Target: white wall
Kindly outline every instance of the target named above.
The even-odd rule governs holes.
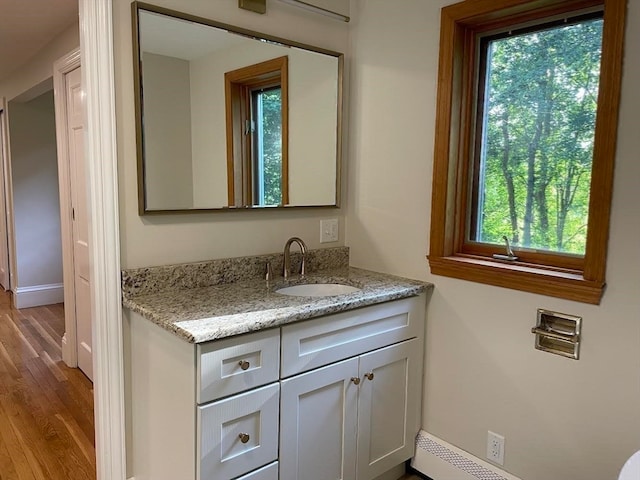
[[[143,76],[145,156],[154,161],[147,161],[145,175],[147,207],[152,210],[173,209],[179,208],[186,209],[193,207],[193,197],[191,131],[190,84],[189,61],[150,53],[143,53],[144,74]]]
[[[132,53],[131,38],[130,2],[126,0],[115,0],[114,5],[114,46],[116,77],[121,236],[121,263],[125,268],[274,252],[280,251],[288,238],[294,235],[301,236],[311,248],[319,247],[319,219],[324,218],[344,218],[341,210],[252,211],[148,217],[139,217],[137,213],[137,182],[134,126]],[[155,4],[301,42],[337,51],[345,51],[348,44],[348,24],[335,21],[319,15],[301,14],[299,9],[277,2],[269,2],[267,14],[261,15],[239,9],[236,0],[161,0]],[[326,245],[331,246],[343,244],[342,235],[340,242]]]
[[[525,480],[556,479],[602,480],[616,478],[623,463],[640,445],[640,277],[638,193],[640,137],[637,131],[640,108],[640,58],[632,46],[640,44],[640,2],[629,2],[628,26],[607,275],[608,286],[600,307],[430,275],[425,257],[428,251],[433,141],[437,72],[440,8],[451,0],[389,2],[384,0],[353,0],[351,7],[352,60],[350,90],[351,120],[347,226],[347,239],[354,265],[432,281],[436,287],[428,309],[423,425],[429,432],[483,459],[488,428],[506,437],[505,469]],[[534,350],[531,331],[538,307],[583,316],[583,343],[579,362]]]
[[[11,146],[11,159],[16,243],[18,288],[58,284],[63,283],[57,160],[53,92],[53,90],[25,103],[9,102],[9,123]]]

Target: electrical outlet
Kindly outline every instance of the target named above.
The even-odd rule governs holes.
[[[320,243],[337,242],[339,237],[338,225],[338,219],[329,219],[325,220],[320,220]]]
[[[487,459],[495,463],[500,465],[504,465],[504,458],[505,438],[501,435],[488,430],[487,443]]]

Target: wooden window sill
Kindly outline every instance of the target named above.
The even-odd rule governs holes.
[[[457,255],[445,257],[428,256],[432,275],[439,275],[507,288],[561,298],[591,304],[599,304],[605,287],[604,283],[585,279],[582,272],[573,270],[550,269],[546,267],[518,262],[512,263],[503,262],[487,258],[468,255]]]

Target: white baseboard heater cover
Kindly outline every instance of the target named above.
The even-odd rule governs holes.
[[[411,463],[412,468],[434,480],[522,480],[514,476],[426,432],[421,430],[416,439],[416,453]]]

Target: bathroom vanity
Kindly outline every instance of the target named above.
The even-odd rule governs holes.
[[[356,292],[327,296],[290,296],[277,293],[283,282],[268,283],[262,278],[246,278],[247,270],[259,271],[266,258],[243,259],[242,280],[194,287],[204,280],[193,272],[209,271],[209,278],[216,278],[216,268],[205,263],[129,271],[123,274],[124,305],[130,309],[131,335],[131,470],[136,479],[225,479],[262,480],[395,478],[385,474],[411,457],[420,423],[425,306],[428,284],[329,263],[329,269],[312,272],[292,283],[347,284],[358,288]],[[343,249],[328,249],[318,255],[343,255]],[[267,260],[279,265],[277,256]]]

